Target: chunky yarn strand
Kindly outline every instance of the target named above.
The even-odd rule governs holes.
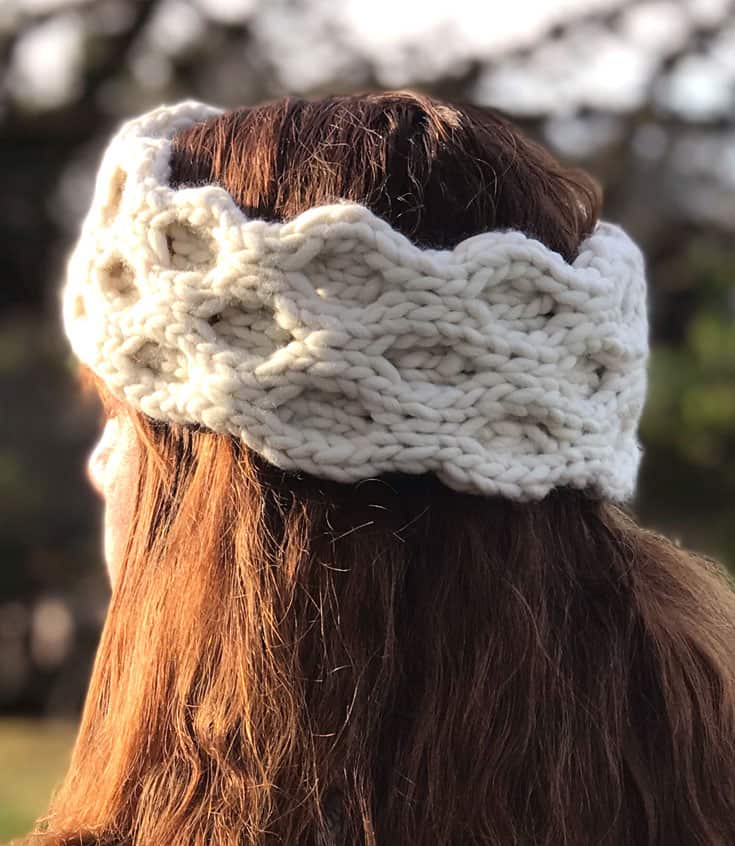
[[[220,113],[222,109],[190,100],[159,107],[123,124],[108,145],[99,170],[92,204],[70,258],[63,292],[63,322],[75,354],[103,380],[114,395],[155,419],[231,433],[278,467],[349,483],[386,472],[432,473],[456,490],[523,500],[542,499],[553,487],[568,485],[621,501],[633,496],[642,451],[636,432],[647,389],[648,329],[644,260],[639,248],[619,226],[602,220],[582,245],[573,263],[519,231],[493,231],[470,237],[451,250],[421,249],[362,205],[344,201],[311,209],[282,224],[249,219],[222,187],[169,187],[171,138],[180,129]]]

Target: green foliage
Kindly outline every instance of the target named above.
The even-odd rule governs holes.
[[[721,255],[717,264],[705,261],[700,247],[690,250],[690,260],[703,263],[692,267],[692,277],[698,280],[696,291],[700,306],[690,316],[682,345],[675,347],[658,344],[653,347],[649,372],[649,395],[642,425],[642,435],[648,440],[668,448],[683,461],[728,473],[735,454],[735,320],[732,313],[735,306],[730,300],[735,287],[735,251],[730,255]]]
[[[687,263],[684,274],[693,284],[694,308],[688,313],[681,345],[654,343],[649,370],[649,393],[641,428],[642,439],[652,459],[647,468],[647,502],[642,508],[665,525],[685,527],[693,511],[697,511],[696,524],[692,527],[693,537],[705,539],[704,546],[726,558],[732,568],[735,563],[735,251],[714,247],[699,240],[693,242],[686,255]]]
[[[70,722],[5,719],[0,721],[0,811],[0,843],[28,833],[37,817],[45,812],[53,789],[63,775],[68,765],[70,752],[76,731],[76,725]]]

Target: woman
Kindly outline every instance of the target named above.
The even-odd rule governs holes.
[[[106,553],[114,590],[70,767],[33,843],[224,844],[731,844],[735,836],[735,596],[722,568],[637,525],[628,509],[640,457],[636,428],[646,388],[647,325],[642,256],[620,228],[600,220],[601,191],[588,175],[564,168],[496,112],[446,104],[409,92],[304,101],[289,99],[228,112],[192,102],[161,108],[125,125],[107,149],[64,292],[64,320],[73,346],[104,402],[107,423],[90,463],[91,477],[106,502]]]

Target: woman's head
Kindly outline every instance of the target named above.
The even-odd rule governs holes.
[[[169,183],[174,187],[215,183],[223,186],[249,217],[271,221],[292,219],[308,209],[341,200],[362,203],[418,245],[448,250],[468,237],[492,230],[516,229],[534,237],[572,261],[582,240],[593,230],[599,216],[601,189],[587,174],[560,166],[545,150],[522,135],[496,112],[465,106],[461,108],[409,92],[334,97],[314,102],[287,98],[255,108],[241,108],[193,125],[173,136]],[[106,415],[104,429],[90,457],[88,472],[93,485],[106,502],[105,555],[114,581],[132,511],[131,506],[138,463],[137,445],[128,409],[97,379]]]
[[[126,481],[107,481],[111,499],[126,485],[133,502],[110,549],[116,582],[70,771],[52,807],[50,831],[140,844],[257,842],[318,843],[333,810],[346,843],[479,843],[512,844],[724,843],[735,836],[735,662],[731,648],[735,625],[734,596],[717,567],[636,526],[625,510],[588,493],[560,486],[541,501],[525,502],[453,491],[430,474],[385,474],[350,484],[282,470],[228,434],[154,420],[137,410],[116,405],[124,420],[110,444],[136,459]],[[599,217],[600,193],[592,179],[562,167],[498,114],[399,93],[308,102],[286,100],[222,115],[182,130],[173,141],[170,178],[173,185],[220,184],[249,216],[287,221],[310,207],[340,199],[362,203],[417,244],[440,250],[488,230],[519,229],[571,260]]]

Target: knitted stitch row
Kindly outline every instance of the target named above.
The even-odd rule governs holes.
[[[284,223],[249,219],[219,185],[170,188],[170,144],[176,131],[220,113],[220,108],[189,100],[155,109],[123,124],[107,146],[98,172],[93,200],[70,260],[63,292],[63,322],[74,351],[119,398],[153,418],[229,433],[279,467],[349,483],[388,472],[433,473],[454,490],[526,500],[543,498],[553,487],[568,485],[621,501],[632,497],[642,451],[636,433],[647,387],[648,330],[644,260],[638,247],[619,226],[602,220],[582,244],[573,263],[519,231],[491,231],[468,238],[451,250],[421,249],[362,205],[344,201],[311,209]]]

